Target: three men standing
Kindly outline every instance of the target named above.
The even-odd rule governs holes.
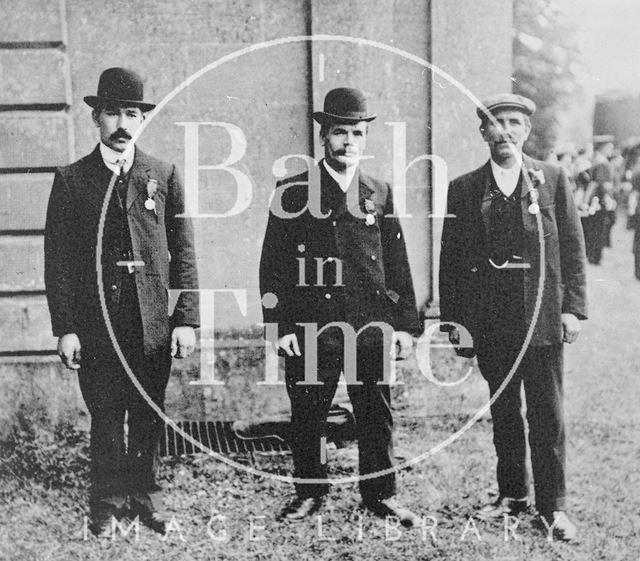
[[[391,186],[367,175],[358,167],[366,145],[368,124],[377,116],[368,112],[364,95],[358,89],[338,88],[327,93],[323,110],[312,115],[321,126],[320,135],[326,157],[319,164],[319,181],[313,181],[308,172],[279,181],[271,205],[260,265],[260,282],[265,323],[278,325],[278,348],[285,353],[286,386],[291,403],[292,449],[296,481],[296,499],[282,512],[285,519],[303,519],[319,509],[328,490],[326,463],[322,446],[326,417],[343,370],[355,417],[359,447],[360,489],[365,506],[378,515],[396,515],[406,527],[415,523],[417,517],[395,501],[395,476],[392,465],[392,419],[389,384],[385,372],[396,345],[403,356],[412,348],[412,335],[420,333],[410,270],[402,230],[394,212]]]
[[[535,110],[534,102],[519,95],[503,94],[487,99],[477,113],[481,120],[480,132],[490,151],[490,160],[480,168],[452,181],[448,193],[448,218],[444,224],[440,270],[441,319],[452,343],[459,346],[462,328],[472,336],[472,348],[460,349],[460,354],[477,354],[480,371],[489,384],[497,459],[498,501],[482,509],[481,516],[492,517],[517,514],[529,508],[526,462],[526,436],[521,410],[521,386],[524,386],[537,511],[559,539],[571,540],[577,532],[565,513],[565,436],[563,414],[563,342],[574,343],[580,331],[580,320],[586,319],[585,278],[585,249],[581,225],[572,199],[569,181],[562,168],[532,159],[523,154],[522,149],[531,129],[529,117]]]
[[[172,356],[183,358],[193,351],[198,320],[197,292],[182,292],[170,318],[168,312],[168,289],[198,289],[192,223],[179,215],[184,213],[184,190],[174,165],[154,159],[129,143],[153,105],[144,101],[142,79],[134,72],[121,68],[109,68],[101,74],[96,96],[85,96],[101,139],[93,152],[77,162],[57,170],[48,206],[45,236],[45,281],[54,335],[59,337],[58,352],[67,367],[78,371],[81,392],[91,416],[91,488],[90,493],[91,531],[102,536],[110,531],[112,518],[131,514],[158,532],[164,532],[160,487],[156,483],[154,465],[162,421],[130,379],[109,334],[112,330],[123,357],[150,400],[162,409]],[[110,185],[112,190],[104,218],[101,214]],[[125,444],[125,415],[128,427],[128,438]]]
[[[162,409],[172,356],[185,357],[194,349],[197,315],[197,280],[192,227],[184,214],[184,193],[175,166],[157,160],[128,145],[152,105],[144,101],[141,77],[125,68],[111,68],[101,75],[96,96],[87,96],[101,140],[92,154],[56,172],[48,209],[45,237],[45,278],[54,334],[59,337],[58,352],[67,367],[78,370],[81,390],[91,416],[91,529],[97,534],[108,532],[112,518],[131,512],[156,531],[164,532],[160,489],[155,481],[154,464],[161,420],[134,385],[120,359],[121,353],[149,399]],[[358,166],[365,149],[369,123],[374,120],[359,89],[339,88],[327,93],[323,111],[314,112],[325,153],[316,182],[309,171],[279,182],[273,198],[259,266],[264,322],[277,326],[278,347],[285,355],[286,385],[292,408],[292,449],[296,481],[296,499],[282,513],[289,520],[304,519],[319,509],[328,490],[323,428],[340,376],[344,373],[356,421],[359,446],[360,490],[365,506],[378,515],[395,515],[406,527],[416,524],[417,516],[397,503],[392,459],[392,419],[388,373],[390,355],[405,356],[421,331],[403,233],[394,211],[391,186],[365,174]],[[468,330],[492,399],[499,499],[482,511],[486,517],[517,513],[528,508],[525,433],[519,392],[524,384],[537,510],[559,539],[572,539],[577,531],[565,513],[565,450],[562,402],[563,342],[573,343],[580,330],[579,319],[586,319],[584,239],[566,175],[560,168],[531,159],[522,153],[535,104],[522,96],[504,94],[487,100],[479,112],[481,133],[492,156],[484,166],[450,183],[447,212],[456,216],[445,221],[440,268],[441,319],[448,324],[450,342],[460,344],[460,327]],[[184,289],[170,319],[167,292],[169,288]],[[102,211],[111,182],[112,190],[104,217]],[[128,443],[124,437],[125,415],[128,425]]]

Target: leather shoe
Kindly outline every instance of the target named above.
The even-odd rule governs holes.
[[[91,531],[93,535],[101,539],[112,538],[113,532],[112,516],[111,515],[107,516],[92,516],[90,520],[88,528]]]
[[[164,535],[166,531],[166,526],[169,521],[169,516],[164,512],[159,511],[148,505],[134,499],[131,499],[130,506],[130,514],[132,518],[138,517],[138,518],[141,523],[155,532]]]
[[[547,534],[552,533],[553,539],[566,542],[575,540],[577,535],[577,528],[570,520],[564,511],[554,511],[552,517],[548,516],[540,515],[541,521]],[[548,524],[551,517],[553,520],[553,525]]]
[[[90,519],[88,527],[92,534],[99,538],[112,538],[114,523],[114,519],[117,521],[123,518],[125,512],[124,508],[119,508],[115,506],[101,504],[100,506],[94,507],[91,508]]]
[[[98,501],[91,505],[89,517],[89,529],[93,535],[99,538],[111,538],[113,534],[114,522],[122,519],[126,513],[125,500],[122,498],[122,505],[118,506],[112,502],[104,501]]]
[[[398,519],[402,526],[409,528],[411,527],[420,525],[421,521],[420,517],[410,510],[399,505],[399,503],[393,498],[387,498],[378,500],[365,502],[365,507],[377,516],[383,517],[392,516]]]
[[[492,519],[501,518],[505,515],[512,516],[517,516],[518,514],[528,512],[530,508],[530,503],[528,498],[516,499],[504,496],[503,497],[499,497],[497,501],[489,504],[482,507],[478,513],[478,518],[487,520]]]
[[[284,508],[280,514],[280,518],[292,521],[300,521],[310,516],[314,513],[319,510],[323,502],[323,497],[296,497],[293,501]]]

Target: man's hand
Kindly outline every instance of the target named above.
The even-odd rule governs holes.
[[[456,346],[460,344],[460,334],[457,328],[452,326],[448,333],[448,335],[449,341],[451,345]]]
[[[473,346],[473,340],[468,332],[464,331],[465,339],[461,347],[461,335],[460,330],[452,326],[448,334],[450,344],[454,347],[454,350],[457,355],[464,358],[472,358],[475,356],[476,352]]]
[[[296,334],[288,334],[278,339],[277,344],[277,348],[283,350],[289,356],[301,356],[301,354]]]
[[[57,352],[65,366],[69,369],[76,370],[80,368],[81,356],[81,345],[78,336],[74,333],[62,335],[58,340]]]
[[[391,358],[394,360],[406,359],[410,355],[413,348],[413,338],[409,333],[402,331],[394,331],[392,338]]]
[[[189,326],[180,326],[173,329],[171,340],[171,356],[175,358],[186,358],[194,351],[196,340],[195,330]]]
[[[581,330],[581,326],[580,321],[574,314],[570,313],[562,313],[561,317],[563,328],[563,341],[570,344],[576,341]]]

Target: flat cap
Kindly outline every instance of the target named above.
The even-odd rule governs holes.
[[[482,101],[482,105],[476,109],[478,117],[482,119],[485,117],[485,110],[492,113],[499,110],[506,109],[515,109],[520,111],[527,115],[532,115],[536,109],[535,103],[530,99],[520,95],[507,93],[493,95],[487,98]]]

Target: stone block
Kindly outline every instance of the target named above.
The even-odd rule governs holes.
[[[0,80],[2,84],[0,91],[0,106],[44,104],[49,105],[63,105],[71,103],[65,85],[65,73],[66,55],[61,51],[54,49],[8,49],[0,51]]]
[[[0,313],[3,337],[0,346],[0,353],[16,352],[49,351],[55,351],[57,344],[57,339],[52,336],[50,318],[45,296],[36,295],[34,296],[6,296],[0,297]]]
[[[0,262],[0,291],[31,291],[44,289],[44,259],[43,236],[0,236],[0,254],[2,258]]]
[[[0,0],[0,37],[2,42],[64,42],[62,0],[29,0],[16,2],[15,0]]]
[[[0,175],[0,227],[3,231],[18,230],[40,230],[44,228],[45,224],[47,204],[53,180],[53,173],[35,173],[31,174],[8,174]]]
[[[0,145],[2,149],[0,153],[0,168],[8,169],[21,168],[34,168],[51,167],[67,165],[72,157],[71,137],[72,131],[71,121],[67,113],[17,111],[6,113],[0,113]]]

